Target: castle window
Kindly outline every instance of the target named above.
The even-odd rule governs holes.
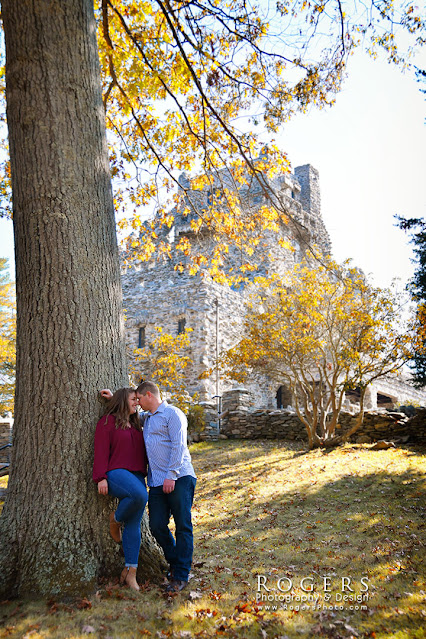
[[[378,392],[377,395],[377,405],[379,408],[382,407],[386,407],[391,408],[396,403],[396,399],[382,393]]]
[[[145,346],[146,338],[145,330],[145,326],[139,328],[138,339],[138,348],[142,348]]]
[[[292,405],[292,393],[285,385],[281,385],[278,389],[276,393],[276,397],[277,407],[279,409],[285,408]]]
[[[178,320],[178,327],[177,334],[181,334],[185,332],[186,319],[184,318]]]

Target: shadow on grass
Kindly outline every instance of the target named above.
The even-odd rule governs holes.
[[[158,588],[148,584],[140,595],[103,586],[99,599],[93,598],[87,610],[76,604],[71,611],[51,610],[56,604],[12,602],[4,606],[5,637],[62,638],[70,639],[87,636],[81,629],[86,625],[93,628],[92,637],[236,637],[247,639],[287,637],[291,639],[302,636],[339,638],[362,637],[405,639],[426,637],[423,630],[424,554],[424,490],[420,449],[372,451],[365,447],[348,446],[323,453],[320,449],[306,453],[298,443],[225,441],[194,446],[191,450],[198,478],[194,512],[195,553],[194,558],[194,575],[187,590],[172,598],[165,597]],[[273,598],[262,602],[261,595]]]

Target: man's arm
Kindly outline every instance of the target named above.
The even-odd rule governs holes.
[[[106,398],[104,399],[110,400],[113,395],[112,391],[109,389],[102,389],[100,392],[101,397]]]

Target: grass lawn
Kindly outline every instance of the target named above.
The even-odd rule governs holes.
[[[413,447],[375,451],[360,445],[349,445],[329,451],[304,452],[300,445],[277,441],[259,442],[221,441],[192,445],[191,452],[198,477],[194,515],[195,549],[193,575],[187,590],[172,597],[165,596],[156,584],[145,583],[140,594],[105,583],[92,598],[65,603],[51,599],[33,601],[15,600],[0,604],[0,636],[12,639],[79,638],[194,637],[287,638],[304,637],[426,639],[426,616],[424,484],[425,450]]]

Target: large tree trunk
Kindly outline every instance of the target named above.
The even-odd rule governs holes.
[[[111,499],[99,497],[91,478],[94,427],[99,413],[96,391],[105,386],[117,387],[127,385],[118,254],[107,151],[92,0],[2,0],[2,9],[6,46],[7,115],[10,145],[16,250],[18,343],[15,424],[13,438],[12,469],[6,502],[0,522],[0,593],[82,593],[94,588],[99,574],[119,570],[123,561],[118,548],[108,537],[107,514],[112,508]],[[145,529],[144,552],[148,567],[152,541]],[[150,568],[158,568],[158,555],[154,554]]]

